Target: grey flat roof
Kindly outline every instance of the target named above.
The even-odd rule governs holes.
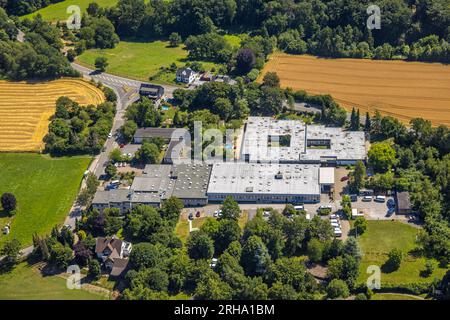
[[[93,203],[97,204],[101,204],[118,203],[130,201],[130,190],[122,189],[116,189],[118,190],[102,191],[97,191],[94,197],[93,202]]]
[[[182,199],[194,199],[207,198],[207,193],[208,183],[210,176],[211,170],[211,166],[204,164],[179,164],[173,166],[173,175],[177,177],[177,178],[173,192],[173,196]]]
[[[366,159],[365,132],[344,131],[342,128],[328,127],[320,125],[305,125],[302,121],[296,120],[279,120],[268,117],[250,117],[249,116],[243,141],[242,155],[249,154],[249,161],[274,162],[290,162],[294,163],[309,162],[320,162],[321,158],[334,157],[338,160],[362,160]],[[269,136],[286,136],[290,135],[290,146],[276,147],[269,146]],[[324,140],[330,142],[330,148],[308,148],[308,140]]]
[[[412,207],[411,206],[410,196],[409,192],[399,192],[396,194],[397,202],[397,206],[399,210],[411,210]]]
[[[178,129],[174,128],[157,128],[154,127],[150,128],[139,128],[136,132],[134,136],[136,138],[145,138],[160,137],[166,139],[170,139],[172,138],[172,134]]]
[[[267,164],[245,163],[222,163],[218,164],[214,164],[211,174],[208,190],[208,194],[263,194],[286,195],[315,195],[320,194],[319,179],[319,165],[311,164]],[[281,172],[281,176],[275,177]]]

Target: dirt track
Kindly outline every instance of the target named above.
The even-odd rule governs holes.
[[[291,55],[276,53],[271,57],[262,74],[274,70],[280,77],[282,86],[305,90],[310,93],[317,94],[330,94],[344,107],[349,109],[353,107],[360,108],[362,112],[379,110],[382,114],[394,116],[405,122],[409,122],[412,118],[421,117],[430,120],[435,125],[445,125],[450,126],[450,66],[436,63],[427,63],[396,61],[385,61],[354,59],[331,59],[321,58],[305,55]]]

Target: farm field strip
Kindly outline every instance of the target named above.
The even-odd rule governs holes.
[[[327,59],[304,55],[292,55],[277,53],[271,57],[262,74],[274,70],[280,77],[282,86],[300,90],[304,90],[312,94],[329,94],[345,108],[350,111],[352,107],[360,108],[362,112],[379,110],[382,114],[394,116],[407,123],[413,118],[420,117],[430,120],[435,125],[450,125],[450,66],[436,63],[428,63],[397,61],[389,61],[354,59]]]
[[[101,91],[85,81],[78,79],[61,79],[56,81],[44,82],[16,82],[0,81],[0,152],[25,151],[41,151],[43,147],[43,139],[48,130],[49,119],[55,113],[55,103],[58,98],[62,96],[67,96],[83,105],[94,104],[96,105],[104,101],[104,96]]]

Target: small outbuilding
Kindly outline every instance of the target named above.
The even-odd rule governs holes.
[[[331,191],[334,186],[335,182],[335,168],[333,167],[321,167],[319,173],[319,178],[321,190],[322,193],[327,193]]]
[[[163,87],[158,85],[149,84],[145,84],[143,83],[140,88],[139,93],[141,97],[146,97],[152,99],[158,100],[162,98],[165,92]]]
[[[412,213],[412,209],[409,192],[397,192],[396,195],[396,200],[397,214],[400,214],[404,215]]]

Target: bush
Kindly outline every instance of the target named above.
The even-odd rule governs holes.
[[[388,257],[389,257],[384,266],[383,266],[386,272],[392,272],[398,270],[400,266],[403,259],[403,254],[401,250],[396,248],[394,248],[389,252]]]
[[[328,285],[326,288],[327,296],[329,299],[346,298],[349,296],[349,290],[347,284],[342,280],[337,279],[333,279]]]
[[[96,259],[92,259],[89,263],[89,271],[88,275],[94,280],[99,280],[101,275],[101,268],[99,263]]]
[[[364,233],[367,229],[367,220],[363,217],[358,217],[355,219],[354,226],[354,227],[358,235],[360,235]]]
[[[365,294],[363,293],[358,293],[355,298],[355,300],[368,300]]]
[[[258,78],[259,74],[260,73],[258,69],[252,69],[247,75],[247,76],[250,81],[254,81]]]
[[[423,276],[428,277],[433,273],[437,266],[437,263],[435,261],[431,260],[427,260],[425,266],[425,270],[422,271]]]
[[[17,201],[14,195],[10,193],[5,193],[1,196],[1,200],[0,200],[3,210],[9,213],[15,210],[17,206]]]

